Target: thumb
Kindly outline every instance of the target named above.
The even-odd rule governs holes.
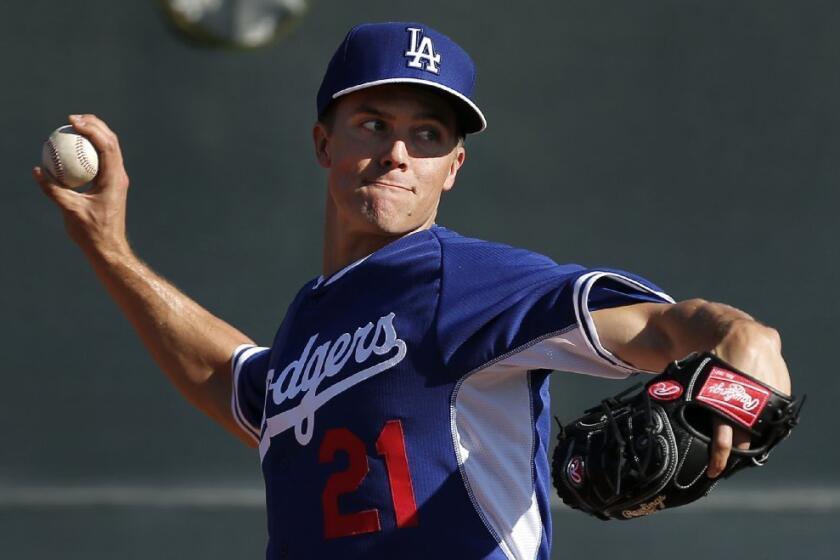
[[[46,196],[55,202],[58,206],[64,210],[69,210],[80,196],[79,193],[62,187],[53,179],[39,167],[35,166],[32,171],[33,178],[39,185]]]

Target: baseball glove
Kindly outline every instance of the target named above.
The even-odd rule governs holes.
[[[586,411],[584,416],[561,428],[553,458],[553,482],[560,496],[567,505],[605,520],[613,519],[626,520],[690,503],[708,494],[719,480],[747,467],[763,465],[774,447],[787,436],[797,423],[804,398],[796,399],[783,395],[760,381],[734,368],[711,353],[691,355],[670,365],[663,374],[656,376],[641,389],[638,384]],[[733,449],[722,475],[714,480],[705,476],[710,454],[713,419],[715,415],[751,434],[750,450]]]

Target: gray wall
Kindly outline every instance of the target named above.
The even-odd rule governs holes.
[[[678,299],[699,296],[736,305],[781,330],[796,391],[810,393],[803,424],[765,469],[730,484],[736,487],[836,487],[840,452],[823,434],[838,427],[832,403],[840,388],[832,347],[840,337],[836,232],[839,133],[838,12],[835,2],[729,1],[502,1],[462,2],[316,1],[305,19],[283,42],[265,50],[245,53],[200,50],[186,45],[166,31],[155,2],[29,0],[4,6],[0,19],[0,167],[6,170],[0,208],[0,339],[4,355],[0,399],[0,489],[81,484],[260,485],[257,458],[188,407],[158,372],[63,230],[59,214],[28,177],[45,136],[71,112],[96,112],[119,133],[132,182],[129,204],[129,237],[140,255],[194,298],[262,343],[268,343],[298,285],[319,273],[323,176],[313,159],[309,136],[314,114],[314,96],[327,60],[349,26],[363,20],[417,19],[451,35],[471,52],[479,67],[477,98],[491,124],[486,133],[468,139],[468,160],[456,188],[444,201],[439,222],[461,232],[539,250],[560,261],[625,268],[651,278]],[[147,510],[18,507],[0,504],[0,554],[37,559],[61,550],[66,557],[158,556],[225,557],[233,545],[258,558],[264,537],[261,511],[200,513]],[[667,530],[692,539],[697,520],[683,515],[616,529],[559,513],[555,552],[604,554]],[[818,557],[832,546],[831,517],[804,518],[782,513],[742,526],[748,538],[765,534]],[[595,398],[621,385],[560,374],[553,384],[555,412],[567,420]],[[735,522],[695,514],[714,532]],[[607,535],[595,549],[588,539],[560,542],[568,535]],[[708,542],[688,555],[728,555]],[[771,543],[763,549],[768,558],[782,550]],[[238,538],[221,538],[232,525]],[[55,539],[40,539],[45,527]]]

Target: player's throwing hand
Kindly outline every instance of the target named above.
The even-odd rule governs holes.
[[[47,196],[57,203],[63,214],[68,235],[86,252],[108,252],[119,251],[126,247],[125,224],[126,202],[129,179],[124,167],[122,155],[117,136],[104,121],[92,114],[70,115],[69,121],[79,133],[88,138],[97,150],[100,160],[100,170],[89,190],[82,193],[63,188],[53,182],[40,167],[33,168],[33,176]]]

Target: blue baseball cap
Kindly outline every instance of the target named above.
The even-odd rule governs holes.
[[[426,25],[408,22],[363,23],[350,30],[330,61],[317,95],[317,110],[320,118],[335,99],[358,90],[386,84],[416,84],[434,88],[448,95],[458,115],[463,133],[476,133],[486,129],[486,119],[472,98],[476,74],[475,65],[467,52],[451,39]]]

